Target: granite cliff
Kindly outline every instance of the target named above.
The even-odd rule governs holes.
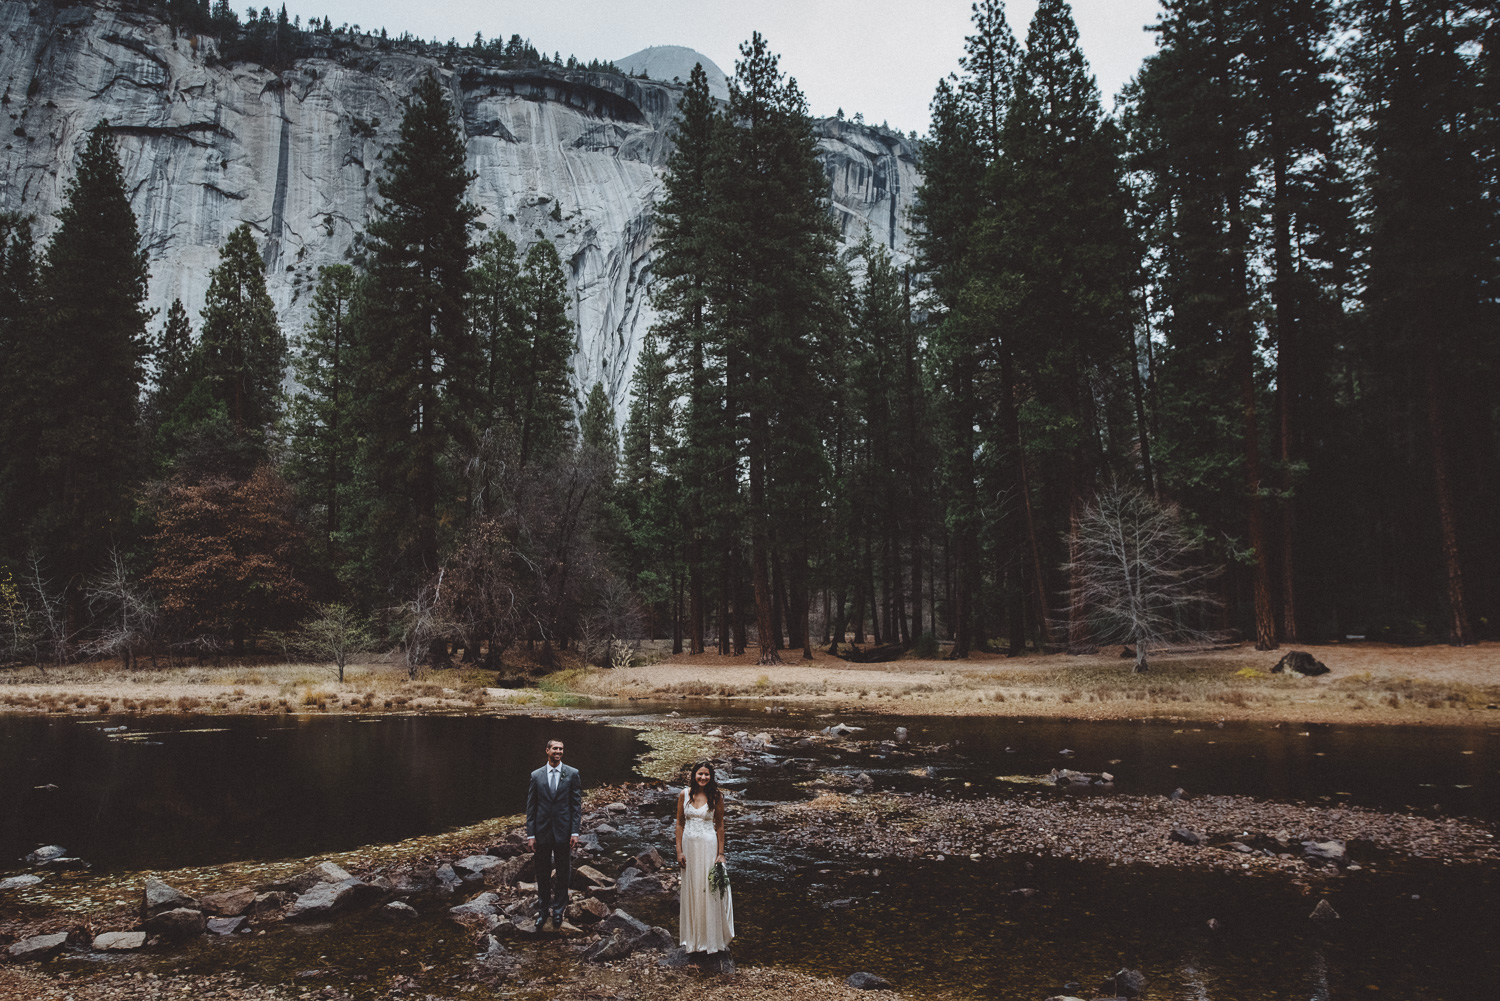
[[[303,324],[319,266],[345,260],[378,198],[376,181],[395,138],[404,99],[421,76],[436,69],[459,109],[482,222],[506,231],[524,250],[539,238],[553,239],[568,270],[577,330],[576,383],[583,388],[600,378],[618,404],[624,401],[636,350],[653,318],[649,300],[654,221],[680,85],[607,72],[489,65],[431,46],[360,35],[309,35],[308,51],[283,70],[223,60],[212,37],[178,33],[154,14],[115,0],[73,4],[0,0],[0,121],[0,209],[33,215],[38,237],[48,237],[84,135],[101,118],[113,125],[151,268],[151,305],[161,309],[180,296],[196,320],[221,241],[240,222],[249,222],[262,242],[272,295],[288,332]],[[816,122],[837,222],[847,242],[870,232],[879,243],[905,252],[905,213],[919,180],[912,143],[900,137],[835,119]]]

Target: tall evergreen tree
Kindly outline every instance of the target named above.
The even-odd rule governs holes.
[[[291,366],[298,386],[290,401],[289,422],[290,467],[293,477],[322,511],[324,558],[337,563],[338,541],[342,528],[342,497],[352,480],[355,444],[353,421],[355,356],[351,315],[359,279],[351,267],[339,264],[321,267],[312,306],[312,316],[303,333],[295,342]]]
[[[509,397],[515,409],[512,419],[518,431],[518,461],[523,468],[534,458],[545,457],[570,444],[573,408],[571,384],[571,360],[575,347],[574,328],[569,318],[566,279],[554,244],[543,239],[532,246],[526,256],[519,281],[524,322],[519,357],[511,370],[512,382]]]
[[[34,354],[40,346],[30,328],[35,316],[38,275],[29,219],[13,214],[0,214],[0,358],[7,360],[0,370],[0,439],[8,443],[0,457],[0,559],[18,557],[24,546],[23,526],[28,486],[34,473],[35,453],[24,445],[33,418],[28,409],[33,390],[28,383],[36,377],[41,359]]]
[[[1000,442],[997,451],[1017,450],[1015,462],[1025,464],[1028,451],[1048,451],[1047,468],[1065,471],[1066,483],[1053,493],[1067,498],[1070,540],[1106,463],[1101,435],[1114,423],[1098,410],[1107,383],[1119,371],[1129,338],[1133,336],[1133,297],[1137,282],[1138,251],[1129,224],[1129,200],[1123,184],[1118,132],[1103,116],[1097,89],[1083,57],[1069,5],[1061,0],[1041,0],[1032,23],[1002,135],[1003,155],[987,175],[991,204],[978,247],[983,269],[990,278],[984,294],[1000,337],[989,349],[1001,368],[1002,419],[1008,421],[1020,401],[1045,431],[1029,445],[1019,438]],[[1069,608],[1069,649],[1087,649],[1086,611],[1075,604]],[[1016,381],[1004,370],[1013,364],[1024,381],[1025,399],[1009,398]],[[1029,492],[1029,484],[1020,476],[1014,484]]]
[[[466,151],[443,88],[431,74],[418,83],[400,126],[400,140],[387,159],[388,172],[378,183],[383,202],[368,229],[368,291],[359,314],[361,366],[356,390],[361,442],[361,487],[371,507],[366,525],[369,567],[400,594],[406,595],[439,568],[440,526],[455,504],[456,491],[444,489],[450,445],[468,435],[473,376],[480,358],[466,312],[472,255],[471,230],[478,210],[465,199],[471,176],[466,169]]]
[[[180,299],[174,299],[170,307],[161,333],[154,347],[154,376],[150,399],[150,411],[158,422],[180,406],[190,389],[194,373],[195,350],[190,320]]]
[[[726,458],[732,434],[724,417],[723,343],[710,326],[708,294],[716,268],[721,268],[726,249],[718,237],[711,187],[716,166],[716,136],[723,123],[714,110],[705,72],[699,63],[692,70],[674,122],[674,144],[664,182],[665,194],[657,209],[657,253],[652,298],[667,353],[676,360],[683,404],[680,447],[676,463],[683,491],[688,582],[688,633],[690,653],[704,653],[708,594],[717,583],[720,653],[730,652],[729,613],[732,536],[729,526],[736,493]],[[709,560],[709,550],[717,552],[719,559]]]
[[[287,346],[266,287],[264,264],[249,225],[243,223],[230,234],[221,250],[220,263],[212,272],[202,315],[202,329],[197,351],[197,375],[206,382],[214,399],[224,407],[235,430],[249,442],[258,443],[277,417]]]
[[[31,542],[52,559],[58,578],[69,582],[70,594],[123,532],[131,504],[130,485],[136,474],[138,403],[148,345],[145,302],[149,272],[109,123],[101,121],[89,134],[41,267],[36,319],[28,334],[37,339],[28,352],[37,366],[27,377],[23,446],[32,448],[34,479],[19,512],[30,530]]]
[[[514,242],[498,229],[477,248],[472,276],[471,319],[481,358],[482,418],[487,424],[512,415],[517,387],[511,382],[526,361],[525,311],[520,262]]]

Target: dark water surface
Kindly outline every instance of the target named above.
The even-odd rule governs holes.
[[[1324,1001],[1357,997],[1449,1001],[1494,997],[1500,964],[1500,869],[1445,865],[1439,860],[1382,859],[1378,868],[1318,882],[1311,896],[1286,879],[1023,857],[896,862],[785,851],[777,829],[746,823],[730,832],[740,964],[779,964],[839,979],[859,969],[881,973],[910,996],[996,1001],[1050,997],[1074,980],[1087,998],[1121,965],[1145,971],[1150,999]],[[232,859],[308,855],[448,829],[524,807],[524,781],[546,736],[559,734],[590,785],[629,778],[642,744],[630,729],[669,707],[637,705],[607,726],[516,717],[221,717],[80,722],[0,715],[0,865],[40,843],[58,842],[102,867],[174,867]],[[872,774],[878,788],[923,788],[943,795],[1014,794],[1018,786],[999,776],[1038,775],[1055,766],[1116,773],[1116,794],[1217,793],[1468,815],[1494,820],[1500,813],[1500,736],[1492,729],[988,720],[767,713],[675,702],[670,707],[751,734],[770,726],[816,730],[837,720],[867,727],[856,739],[887,738],[904,722],[916,743],[951,745],[934,760],[935,779],[910,774],[917,763],[818,748],[819,768]],[[396,972],[424,979],[422,988],[450,993],[473,946],[444,917],[451,900],[418,900],[422,921],[396,930],[362,912],[328,927],[284,926],[242,941],[202,940],[184,954],[126,960],[208,972],[229,968],[278,983],[311,966],[326,971],[310,982],[377,996]],[[670,853],[670,822],[663,807],[621,817],[601,846],[616,863],[650,845]],[[736,777],[731,788],[747,807],[808,795],[780,768]],[[647,921],[677,928],[673,902],[628,905]],[[1307,918],[1322,895],[1343,916],[1322,928]],[[100,730],[120,723],[151,727],[132,741]],[[516,950],[554,957],[552,947],[515,943]]]
[[[817,730],[838,721],[866,728],[850,738],[861,741],[893,738],[897,726],[907,726],[912,742],[952,745],[935,767],[951,795],[1008,795],[1017,788],[1003,777],[1046,775],[1053,767],[1114,774],[1113,794],[1156,795],[1181,787],[1190,795],[1242,795],[1273,800],[1358,805],[1389,811],[1413,811],[1500,821],[1500,718],[1483,727],[1342,725],[1250,722],[1108,721],[957,717],[901,717],[800,711],[772,714],[701,704],[672,703],[671,708],[752,733],[768,727]],[[817,751],[825,766],[870,773],[878,789],[914,790],[933,787],[929,781],[909,774],[912,762],[845,756],[837,761]]]
[[[527,775],[542,762],[544,741],[555,734],[567,744],[566,761],[582,770],[591,785],[632,779],[635,756],[646,748],[629,728],[518,717],[469,716],[451,717],[252,716],[111,718],[83,721],[0,715],[0,871],[40,844],[59,844],[101,870],[195,866],[230,861],[306,856],[433,833],[524,810]],[[114,725],[131,728],[121,735],[101,732]]]

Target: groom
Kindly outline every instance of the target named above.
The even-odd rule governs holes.
[[[554,928],[561,926],[567,904],[571,873],[571,850],[578,842],[581,823],[581,783],[578,770],[562,763],[564,744],[554,738],[546,744],[547,763],[531,773],[527,797],[526,824],[528,848],[534,852],[533,862],[538,885],[537,930],[545,930],[549,921]],[[554,867],[557,873],[555,884],[552,875]]]

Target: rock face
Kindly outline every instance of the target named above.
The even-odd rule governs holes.
[[[556,243],[567,275],[576,328],[575,385],[585,389],[600,379],[622,415],[636,352],[655,316],[648,301],[658,199],[681,85],[557,67],[503,68],[439,55],[441,50],[362,35],[308,35],[312,54],[278,73],[253,64],[221,62],[215,38],[176,33],[158,17],[112,0],[69,6],[0,0],[0,86],[8,95],[0,144],[0,209],[33,215],[37,238],[49,237],[86,130],[103,118],[112,123],[151,270],[150,305],[161,310],[180,297],[196,325],[222,240],[241,222],[250,223],[263,248],[270,291],[288,335],[305,324],[319,266],[346,260],[378,199],[377,182],[397,137],[403,103],[420,77],[435,70],[451,94],[476,178],[469,193],[488,229],[507,232],[523,253],[542,236]],[[847,243],[865,234],[904,255],[906,212],[919,182],[914,145],[898,134],[829,118],[815,123],[836,222]]]

